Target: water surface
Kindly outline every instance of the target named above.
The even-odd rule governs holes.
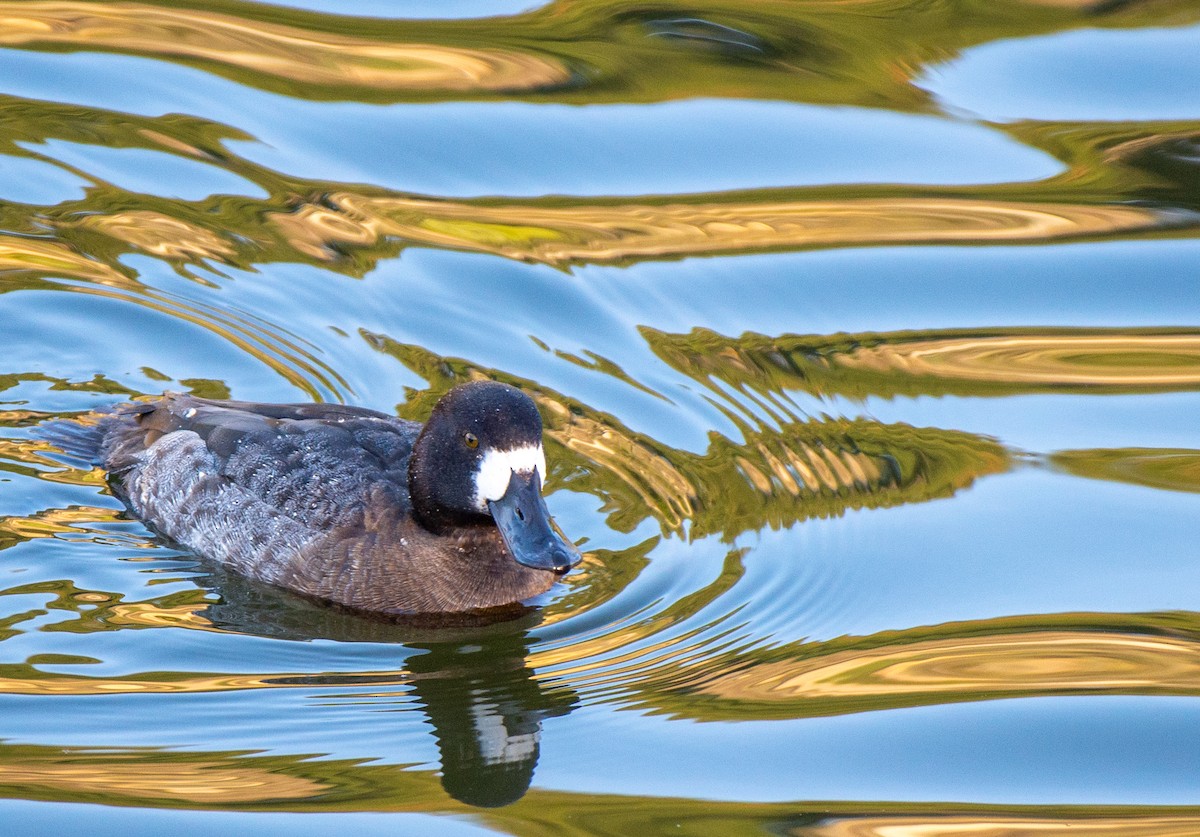
[[[658,3],[453,4],[432,12],[414,4],[99,2],[0,2],[0,346],[0,811],[29,834],[91,827],[136,834],[235,827],[261,833],[897,834],[1034,833],[1181,835],[1199,832],[1200,537],[1200,292],[1200,97],[1196,93],[1200,14],[1192,3]],[[550,511],[586,554],[582,567],[517,620],[484,626],[393,625],[333,611],[248,582],[158,541],[108,494],[102,476],[45,441],[44,424],[168,389],[261,401],[335,400],[422,420],[448,387],[481,377],[517,384],[538,402],[548,433]]]

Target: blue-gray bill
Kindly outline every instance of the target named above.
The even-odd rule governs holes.
[[[581,557],[577,549],[557,534],[552,526],[550,516],[541,493],[541,480],[537,470],[526,473],[512,472],[506,491],[499,500],[488,501],[488,505],[497,526],[510,552],[516,561],[528,567],[564,574],[580,561]]]

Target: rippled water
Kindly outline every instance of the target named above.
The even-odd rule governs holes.
[[[0,813],[22,833],[255,829],[254,833],[799,834],[833,837],[974,834],[1188,835],[1200,832],[1200,442],[1200,62],[1200,10],[1192,1],[796,2],[465,4],[93,2],[0,2],[0,770]],[[166,389],[255,400],[347,402],[421,419],[449,386],[482,376],[519,385],[537,400],[549,431],[550,510],[586,553],[582,567],[520,619],[481,628],[386,624],[336,612],[242,580],[158,542],[105,491],[102,475],[52,448],[42,424]]]

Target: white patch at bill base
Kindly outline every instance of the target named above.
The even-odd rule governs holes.
[[[513,472],[528,473],[537,470],[544,486],[546,475],[546,467],[543,447],[539,444],[518,447],[508,450],[488,450],[483,457],[475,477],[476,492],[475,501],[477,508],[482,511],[487,511],[487,502],[499,500],[505,493]]]

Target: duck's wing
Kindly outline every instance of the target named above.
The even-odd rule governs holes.
[[[260,505],[315,531],[359,523],[375,503],[405,510],[408,506],[407,465],[420,426],[382,413],[343,405],[305,404],[284,405],[215,401],[172,393],[157,402],[130,405],[114,420],[115,427],[107,434],[102,463],[124,487],[126,500],[137,514],[166,530],[150,513],[157,497],[207,491],[220,502]]]
[[[143,447],[147,447],[163,435],[180,430],[194,432],[206,439],[213,437],[217,446],[236,442],[248,435],[265,432],[278,432],[290,422],[319,422],[331,424],[359,423],[413,425],[380,412],[346,405],[310,403],[282,404],[213,400],[177,393],[168,393],[157,401],[125,404],[119,408],[118,414],[134,418],[138,427],[147,436]]]

